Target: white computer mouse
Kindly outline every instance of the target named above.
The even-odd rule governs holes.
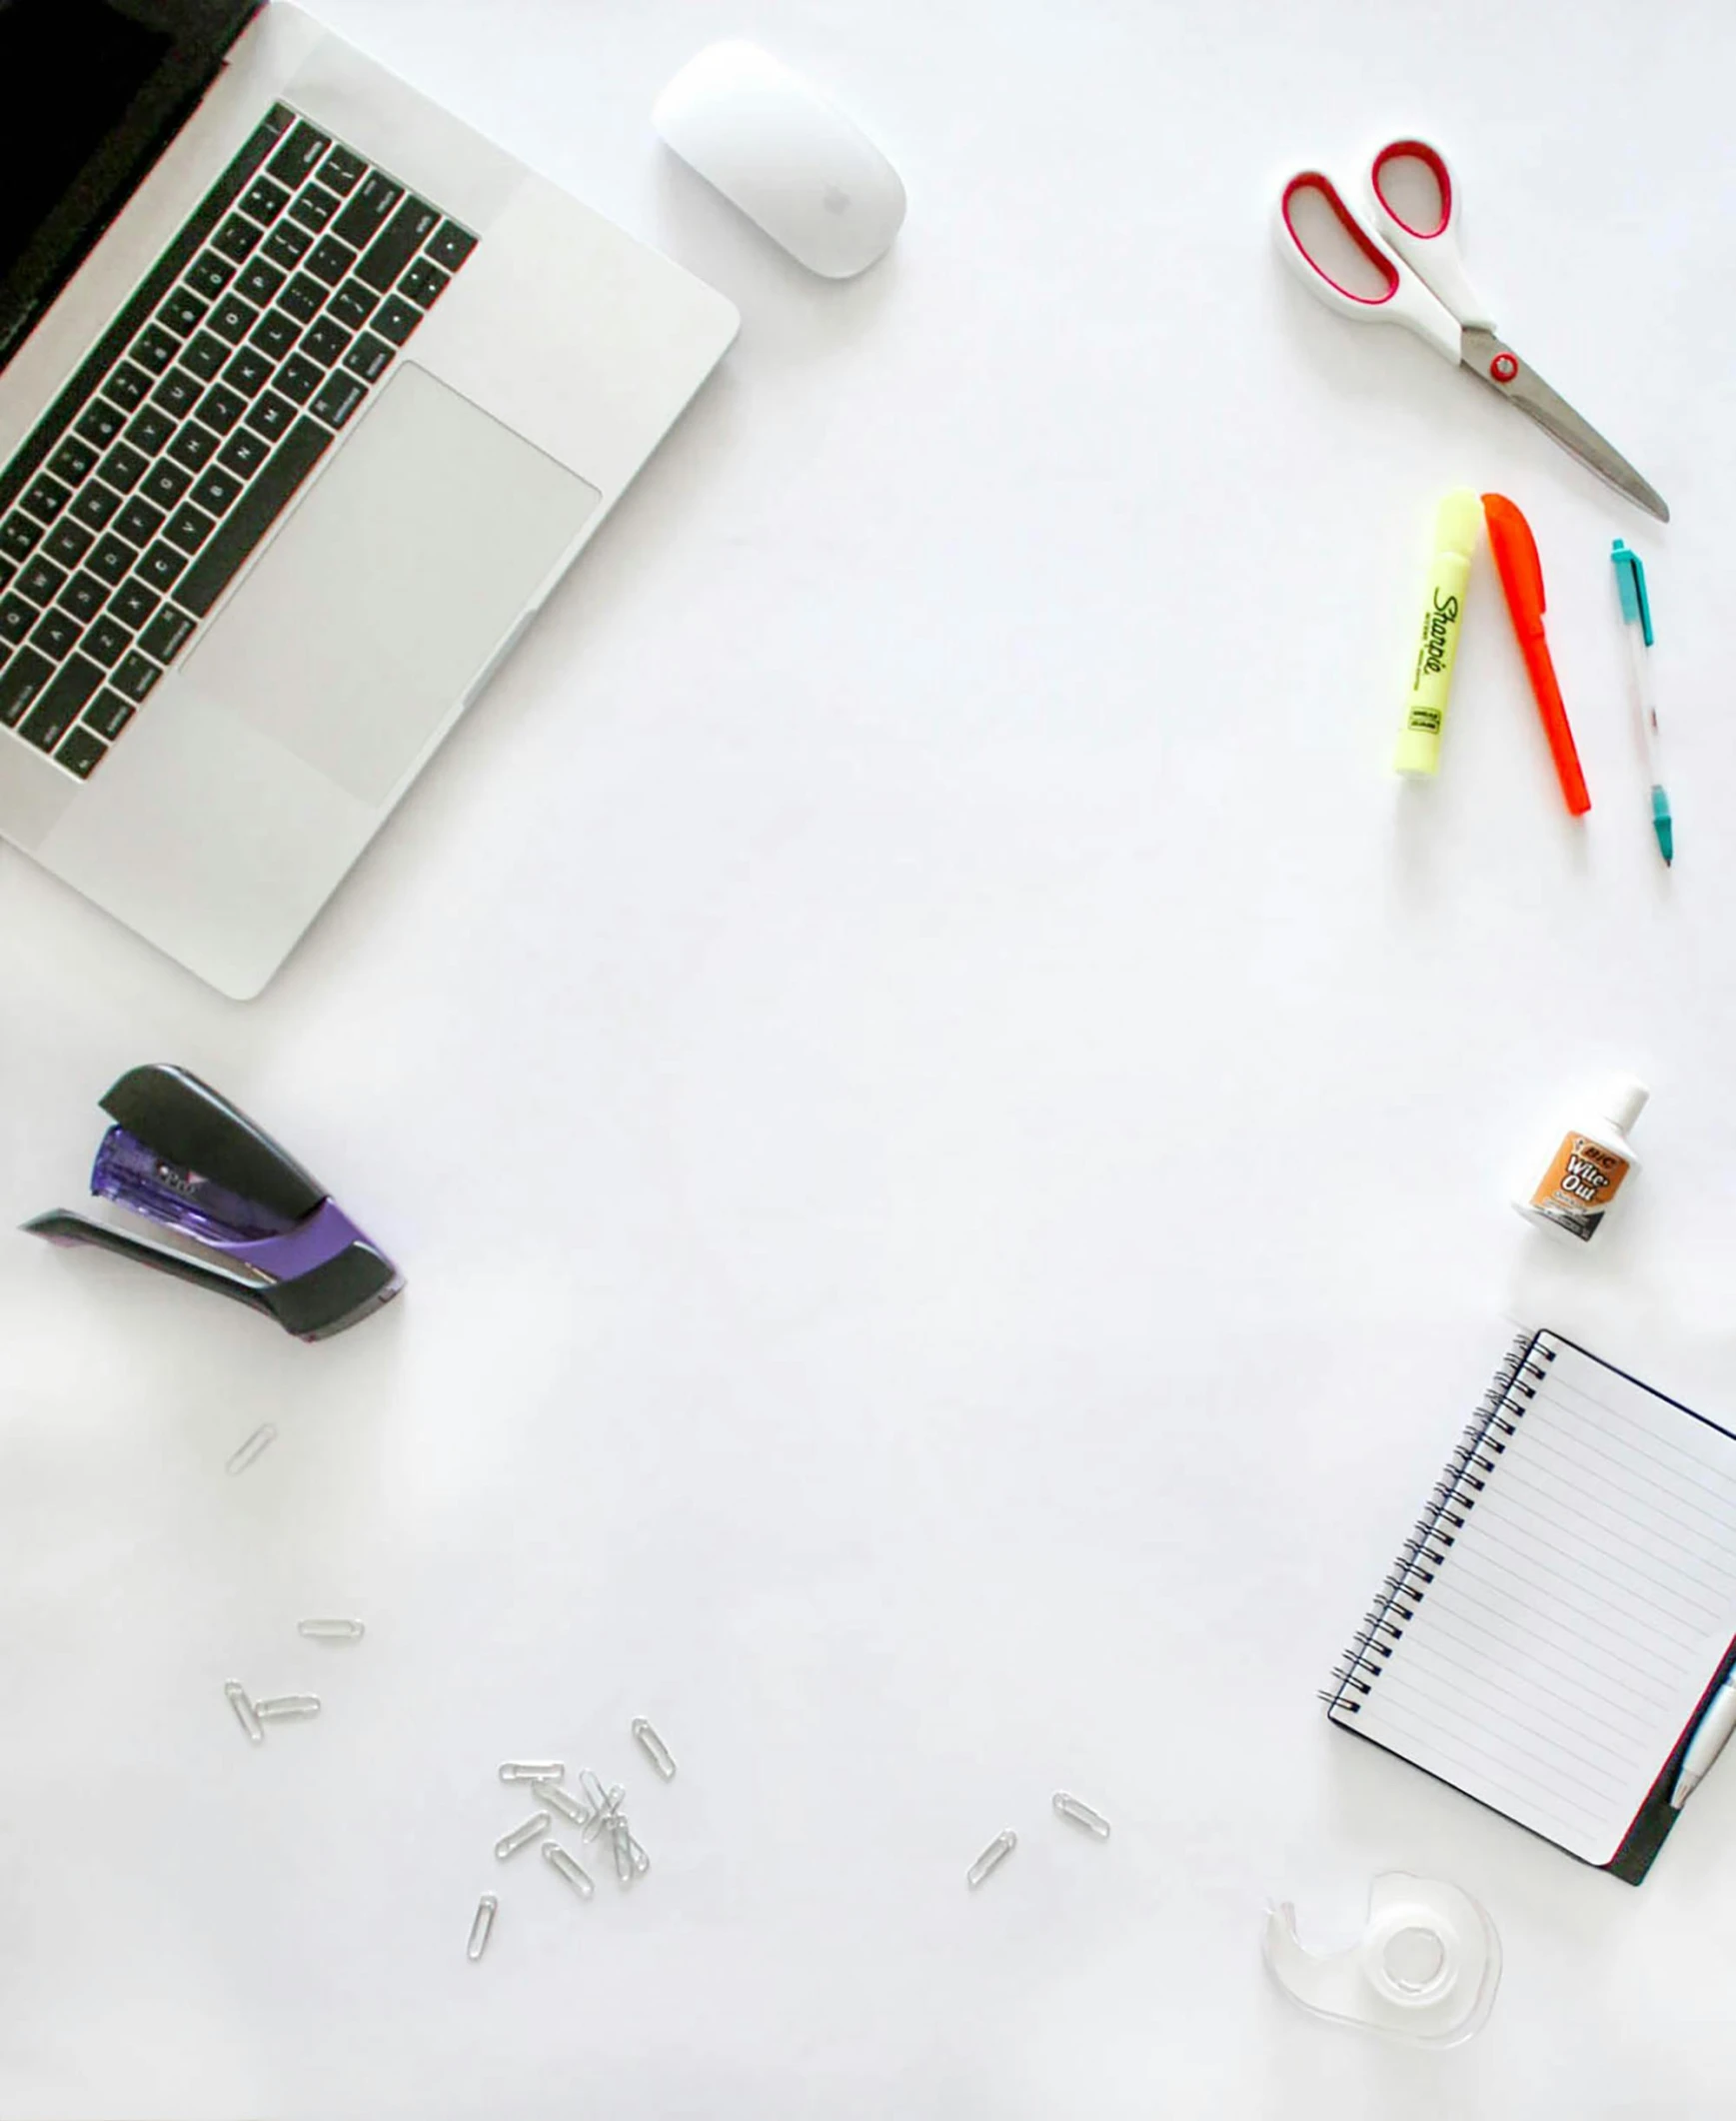
[[[895,170],[854,122],[782,63],[749,42],[726,40],[703,50],[670,81],[654,107],[653,122],[669,146],[796,259],[817,274],[838,280],[858,275],[884,253],[904,219],[905,193]]]

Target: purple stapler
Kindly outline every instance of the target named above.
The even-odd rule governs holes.
[[[91,1190],[174,1234],[171,1242],[133,1234],[64,1209],[37,1216],[24,1228],[57,1243],[91,1243],[265,1311],[293,1335],[313,1341],[346,1329],[389,1301],[405,1284],[399,1269],[347,1216],[327,1191],[250,1118],[187,1069],[153,1062],[124,1073],[100,1102],[115,1122],[102,1139],[92,1171]]]

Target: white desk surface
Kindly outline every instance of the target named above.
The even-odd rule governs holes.
[[[1736,1764],[1714,1775],[1637,1894],[1327,1726],[1314,1697],[1505,1342],[1504,1312],[1565,1326],[1709,1411],[1736,1414],[1731,559],[1736,543],[1728,96],[1736,16],[1715,1],[1163,6],[325,0],[335,26],[736,300],[741,341],[522,649],[265,999],[227,1005],[10,854],[0,860],[4,1223],[79,1196],[108,1081],[145,1058],[188,1062],[277,1129],[409,1268],[404,1300],[327,1346],[99,1257],[1,1242],[0,2110],[6,2117],[600,2114],[617,2121],[1200,2115],[1486,2120],[1726,2115],[1736,2074]],[[1475,273],[1519,347],[1668,494],[1677,520],[1660,532],[1417,342],[1334,319],[1279,271],[1266,227],[1273,176],[1411,125],[1457,156]],[[894,254],[853,286],[808,279],[659,150],[645,116],[661,82],[710,36],[747,32],[836,90],[900,165],[911,212]],[[1493,1911],[1507,1968],[1487,2032],[1450,2054],[1399,2051],[1307,2020],[1268,1985],[1257,1947],[1266,1898],[1293,1897],[1316,1941],[1353,1931],[1369,1876],[1391,1866],[1451,1877]],[[1556,657],[1597,805],[1583,830],[1564,817],[1491,567],[1477,563],[1441,783],[1407,793],[1386,772],[1435,498],[1460,482],[1518,498],[1540,538]],[[1580,1081],[1611,1065],[1649,1078],[1644,1171],[1598,1257],[1558,1259],[1505,1208],[1506,1174]],[[626,1779],[654,1872],[579,1907],[533,1858],[490,1857],[519,1810],[495,1763],[546,1750]],[[1650,561],[1680,860],[1666,878],[1651,850],[1606,549],[1619,532]],[[221,1697],[231,1672],[259,1691],[316,1687],[326,1713],[250,1752]],[[367,1618],[361,1650],[318,1653],[293,1628],[322,1608]],[[629,1746],[636,1712],[663,1726],[682,1772],[658,1787]],[[1113,1818],[1099,1847],[1050,1816],[1060,1785]],[[974,1896],[964,1867],[1006,1825],[1018,1853]],[[463,1953],[481,1891],[503,1901],[484,1964]],[[243,1478],[223,1461],[266,1418],[280,1439]]]

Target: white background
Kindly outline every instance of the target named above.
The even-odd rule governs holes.
[[[346,1338],[306,1348],[250,1314],[96,1256],[1,1242],[0,2111],[20,2115],[810,2117],[1719,2115],[1736,2077],[1736,1764],[1712,1778],[1638,1894],[1326,1726],[1314,1697],[1488,1375],[1511,1314],[1565,1327],[1709,1411],[1736,1416],[1732,698],[1731,13],[1716,0],[1164,5],[325,0],[337,28],[736,300],[741,341],[498,682],[262,1002],[225,1004],[8,852],[0,861],[0,1223],[80,1198],[106,1084],[147,1058],[189,1063],[276,1129],[408,1268],[408,1295]],[[1267,229],[1274,180],[1319,156],[1347,171],[1392,129],[1420,128],[1457,160],[1474,274],[1515,343],[1673,502],[1661,532],[1418,342],[1341,322],[1279,272]],[[660,150],[646,117],[661,82],[712,35],[752,33],[838,94],[901,167],[911,211],[893,255],[855,285],[809,279]],[[1306,1939],[1347,1938],[1375,1871],[1444,1874],[1487,1903],[1507,1950],[1495,2017],[1471,2047],[1414,2054],[1316,2024],[1270,1988],[1257,1949],[1267,1896],[1297,1900]],[[1597,807],[1582,828],[1564,816],[1491,567],[1477,561],[1441,782],[1405,791],[1387,773],[1437,497],[1456,483],[1510,493],[1537,530],[1558,667]],[[1651,1080],[1642,1174],[1596,1256],[1558,1256],[1503,1204],[1537,1139],[1608,1066]],[[654,1872],[581,1907],[536,1860],[489,1855],[520,1810],[495,1764],[544,1750],[624,1778]],[[1652,851],[1606,549],[1622,533],[1650,563],[1680,860],[1669,877]],[[231,1673],[261,1692],[314,1686],[326,1712],[250,1752],[221,1697]],[[293,1627],[321,1609],[366,1617],[362,1649],[319,1653]],[[626,1735],[642,1711],[667,1732],[682,1772],[656,1786]],[[1062,1785],[1114,1819],[1097,1847],[1049,1814]],[[979,1894],[963,1870],[1002,1826],[1020,1847]],[[480,1891],[503,1898],[487,1960],[463,1955]],[[223,1462],[267,1418],[279,1441],[241,1478]]]

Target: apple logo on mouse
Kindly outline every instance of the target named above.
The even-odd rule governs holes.
[[[852,202],[849,194],[834,182],[828,186],[822,196],[822,203],[828,212],[835,215],[841,215],[848,211]]]

